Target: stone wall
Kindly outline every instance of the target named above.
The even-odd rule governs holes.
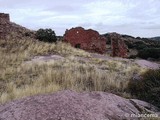
[[[0,14],[0,39],[5,39],[8,33],[9,33],[10,25],[10,19],[9,14],[1,13]]]
[[[75,27],[77,28],[73,28],[69,30],[66,30],[65,34],[64,35],[64,41],[68,42],[73,46],[77,48],[78,48],[91,52],[96,52],[102,54],[106,52],[106,38],[101,36],[97,31],[91,29],[85,30],[84,28],[80,27]]]
[[[10,22],[10,19],[9,14],[1,13],[0,14],[0,21],[1,25],[3,22],[4,24]]]
[[[110,38],[111,42],[112,56],[115,57],[116,56],[125,58],[126,56],[127,58],[127,49],[128,51],[127,46],[124,41],[121,35],[116,33],[110,33],[109,36],[109,40]]]

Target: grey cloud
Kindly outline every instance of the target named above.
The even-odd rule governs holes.
[[[159,28],[160,28],[159,22],[160,20],[160,1],[158,0],[100,0],[61,0],[57,1],[49,0],[41,1],[43,0],[26,0],[28,1],[16,0],[13,1],[9,0],[0,0],[0,12],[6,12],[10,13],[11,20],[15,22],[31,29],[36,29],[44,27],[48,27],[53,28],[58,35],[63,35],[65,29],[77,26],[82,26],[82,27],[95,29],[101,33],[111,32],[115,31],[116,32],[138,36],[148,37],[149,36],[155,36],[160,34]]]
[[[132,3],[136,5],[132,8],[131,8],[128,10],[126,15],[132,18],[138,19],[141,20],[147,20],[151,19],[156,18],[158,14],[160,11],[160,1],[158,0],[142,0],[136,1],[136,0]]]
[[[150,25],[142,27],[143,29],[156,30],[156,29],[160,31],[160,24],[155,24],[157,25]]]

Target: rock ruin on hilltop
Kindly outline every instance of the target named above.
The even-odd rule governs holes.
[[[71,30],[66,30],[66,31],[64,35],[64,41],[68,42],[73,46],[77,48],[78,48],[91,52],[96,52],[102,54],[106,52],[106,38],[101,36],[97,31],[91,29],[85,30],[85,29],[81,27],[78,27],[74,28],[69,29]]]
[[[116,56],[126,58],[127,57],[127,53],[128,49],[126,44],[125,44],[124,40],[120,34],[113,32],[115,33],[110,33],[108,36],[108,38],[111,42],[111,46],[112,54],[111,54],[114,58]]]
[[[28,29],[17,24],[10,21],[10,17],[9,14],[4,13],[0,13],[0,40],[15,39],[24,38],[26,35],[26,33],[30,34],[30,37],[33,37],[34,36],[34,32]]]
[[[107,40],[110,40],[111,42],[111,56],[116,57],[114,56],[123,57],[127,57],[127,47],[121,35],[116,33],[109,33],[108,37],[107,38],[101,35],[96,31],[91,29],[85,30],[85,29],[81,27],[78,27],[74,28],[69,29],[71,30],[66,30],[63,38],[65,42],[71,43],[70,44],[74,47],[79,48],[90,52],[94,52],[98,53],[103,54],[107,52],[106,44]],[[34,32],[33,32],[30,30],[23,27],[12,22],[10,22],[10,18],[9,14],[1,13],[0,14],[0,39],[4,39],[15,38],[22,38],[26,36],[26,32],[30,34],[30,37],[34,37]]]
[[[0,14],[0,39],[4,39],[7,35],[8,34],[10,25],[9,26],[10,21],[10,17],[9,14],[1,13]]]
[[[69,29],[71,30],[66,30],[65,34],[64,35],[64,41],[65,41],[71,44],[73,47],[80,48],[87,51],[92,52],[96,52],[102,54],[106,53],[107,52],[106,48],[106,44],[107,40],[109,40],[111,41],[111,56],[116,57],[114,56],[123,57],[127,57],[127,50],[128,50],[126,45],[121,35],[117,33],[109,33],[108,37],[107,38],[103,37],[96,31],[91,29],[87,30],[81,27],[78,27],[74,28]]]
[[[1,13],[0,14],[0,23],[4,24],[10,22],[10,18],[9,14]]]

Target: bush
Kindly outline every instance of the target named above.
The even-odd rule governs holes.
[[[36,33],[36,38],[40,40],[40,41],[49,42],[56,42],[57,40],[55,32],[51,29],[39,29]]]
[[[160,48],[144,48],[146,49],[139,50],[138,55],[138,57],[145,59],[149,58],[153,58],[157,59],[160,58]]]
[[[135,44],[135,48],[138,50],[146,49],[147,47],[147,45],[143,44]]]
[[[134,44],[134,48],[136,48],[138,50],[144,49],[148,47],[148,45],[143,41],[136,41]]]
[[[126,39],[125,44],[129,47],[127,48],[131,49],[135,47],[133,43],[134,42],[127,41]]]
[[[129,91],[130,91],[132,95],[136,96],[137,98],[148,102],[160,108],[160,69],[158,70],[150,70],[148,71],[144,74],[142,76],[139,80],[131,80],[129,83]]]
[[[138,41],[134,42],[128,41],[126,39],[125,43],[128,47],[128,48],[132,49],[133,48],[139,50],[143,49],[148,47],[148,45],[147,45],[142,41]]]

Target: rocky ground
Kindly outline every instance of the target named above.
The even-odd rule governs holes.
[[[92,58],[95,58],[103,60],[115,60],[126,61],[130,62],[129,61],[137,64],[141,67],[143,68],[152,69],[158,69],[160,68],[160,64],[155,62],[141,59],[129,59],[117,57],[112,57],[104,55],[92,53],[90,54]],[[47,56],[35,56],[35,57],[30,60],[32,61],[27,61],[27,63],[32,63],[43,62],[47,62],[51,61],[60,60],[64,59],[64,57],[60,55],[49,55]],[[77,57],[78,60],[86,61],[85,62],[90,60],[89,58],[81,57]]]
[[[3,105],[0,105],[0,120],[138,120],[139,118],[134,117],[130,116],[135,113],[136,115],[144,113],[149,114],[154,114],[158,115],[157,108],[145,102],[133,99],[126,99],[110,93],[104,92],[86,92],[78,93],[73,91],[67,90],[66,91],[62,91],[52,94],[29,97],[19,100],[14,101]]]

